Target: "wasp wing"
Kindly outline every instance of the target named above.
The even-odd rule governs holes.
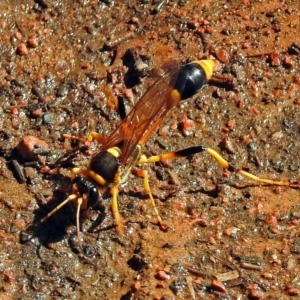
[[[125,164],[128,159],[131,155],[142,138],[151,127],[152,124],[164,113],[166,109],[170,109],[166,100],[167,97],[169,97],[174,86],[177,78],[179,67],[177,66],[164,73],[148,90],[134,106],[129,113],[109,136],[105,138],[105,141],[101,147],[104,150],[113,147],[122,143],[121,150],[122,153],[120,159],[121,163]],[[155,127],[159,125],[159,121],[155,126]]]

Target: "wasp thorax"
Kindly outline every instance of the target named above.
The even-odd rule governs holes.
[[[113,182],[116,174],[119,167],[118,159],[114,155],[107,151],[103,151],[98,153],[93,156],[90,162],[90,170],[91,170],[102,177],[105,181],[109,183]]]

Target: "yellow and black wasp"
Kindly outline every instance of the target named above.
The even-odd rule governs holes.
[[[82,142],[96,140],[101,145],[99,151],[92,156],[87,169],[75,168],[71,171],[72,185],[72,191],[71,195],[39,221],[36,225],[42,223],[54,214],[62,207],[69,202],[73,202],[77,204],[76,223],[78,240],[80,231],[79,222],[80,211],[94,206],[99,198],[99,188],[107,187],[111,190],[112,200],[112,209],[118,233],[124,233],[124,226],[118,208],[118,194],[120,185],[126,181],[129,174],[134,166],[194,155],[205,151],[215,158],[222,167],[261,183],[298,188],[300,183],[275,181],[258,177],[242,169],[236,169],[211,148],[207,148],[200,145],[157,156],[146,157],[143,153],[142,146],[148,138],[161,122],[171,108],[175,106],[181,101],[189,98],[199,92],[212,76],[217,60],[201,60],[192,62],[166,72],[152,85],[110,135],[105,137],[96,132],[91,132],[87,139],[71,136],[67,136]],[[143,178],[145,190],[149,197],[159,223],[162,224],[162,220],[156,207],[149,184],[147,169],[141,169],[136,174]]]

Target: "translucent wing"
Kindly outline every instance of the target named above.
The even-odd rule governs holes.
[[[177,66],[168,71],[154,83],[136,104],[125,118],[109,136],[105,138],[105,141],[101,147],[104,150],[115,146],[122,143],[121,149],[122,153],[120,160],[121,163],[125,164],[128,159],[131,155],[142,138],[146,134],[150,128],[153,129],[153,125],[157,119],[169,109],[168,104],[167,97],[169,97],[176,81],[179,68]],[[160,122],[154,125],[156,128]]]

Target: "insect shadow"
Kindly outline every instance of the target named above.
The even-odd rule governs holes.
[[[49,198],[51,199],[47,201],[41,192],[32,189],[38,205],[38,207],[33,213],[34,217],[31,223],[21,235],[21,243],[26,243],[34,239],[37,239],[39,243],[50,248],[56,243],[66,241],[75,254],[83,251],[80,248],[82,245],[84,249],[84,242],[78,246],[76,235],[76,212],[76,207],[70,203],[61,207],[52,217],[40,222],[43,218],[47,216],[50,212],[61,204],[67,198],[71,191],[72,182],[69,177],[59,174],[57,175],[47,175],[47,180],[53,182],[57,187]],[[104,193],[103,196],[93,208],[88,208],[80,214],[80,231],[83,232],[82,237],[83,241],[85,241],[85,233],[95,233],[97,234],[104,230],[108,230],[113,226],[101,227],[101,226],[107,215],[105,208],[104,198],[110,199],[110,195]]]

